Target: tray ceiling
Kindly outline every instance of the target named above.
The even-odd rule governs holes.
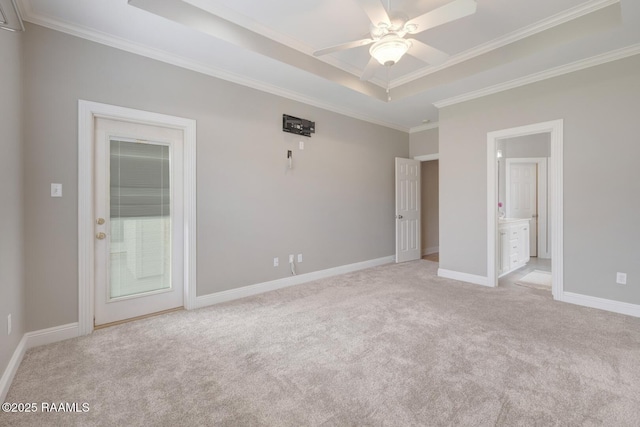
[[[617,58],[640,52],[640,2],[634,0],[478,0],[476,13],[417,34],[415,38],[449,54],[448,61],[433,66],[408,55],[391,67],[380,66],[368,82],[359,79],[370,57],[368,47],[360,47],[315,58],[312,54],[315,50],[367,37],[370,23],[358,0],[269,0],[109,0],[18,0],[24,20],[287,97],[405,131],[422,129],[426,121],[436,122],[438,118],[436,103],[512,82],[582,63],[598,63],[598,58]],[[401,11],[411,18],[447,4],[452,0],[382,0],[384,8]]]

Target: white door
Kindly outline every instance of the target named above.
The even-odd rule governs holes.
[[[508,163],[506,188],[507,196],[506,206],[507,210],[507,217],[514,218],[530,218],[529,237],[530,256],[537,256],[537,219],[538,215],[537,206],[537,163]]]
[[[420,259],[421,257],[421,236],[420,225],[421,221],[420,182],[420,161],[400,158],[395,158],[395,165],[396,203],[396,263]]]
[[[180,130],[98,118],[95,124],[95,166],[94,210],[96,217],[95,262],[95,326],[183,306],[184,285],[183,234],[183,134]]]

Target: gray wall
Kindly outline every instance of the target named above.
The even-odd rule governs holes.
[[[438,177],[439,173],[439,163],[437,159],[430,161],[423,161],[421,164],[421,239],[423,255],[427,251],[431,252],[438,249],[439,243],[439,181]]]
[[[25,305],[24,300],[22,218],[23,214],[22,181],[23,176],[22,157],[23,136],[22,131],[22,75],[23,71],[21,50],[23,34],[4,31],[0,31],[0,129],[2,133],[0,139],[0,222],[0,376],[4,372],[11,357],[26,330],[24,321]],[[12,334],[7,336],[7,317],[12,314]]]
[[[411,158],[422,155],[437,154],[439,151],[439,129],[437,128],[427,130],[413,133],[411,133],[409,137],[410,147],[410,156]]]
[[[637,218],[640,207],[640,168],[636,167],[640,156],[638,106],[640,95],[640,55],[444,108],[440,112],[440,230],[440,264],[442,268],[482,276],[487,275],[486,132],[564,118],[564,287],[566,291],[640,305],[640,229]],[[628,284],[624,286],[614,284],[616,271],[628,273]]]
[[[26,132],[26,164],[30,170],[26,180],[26,219],[28,330],[35,330],[77,321],[77,100],[82,99],[196,119],[198,127],[197,139],[198,296],[289,276],[286,258],[290,253],[303,253],[305,259],[297,268],[299,274],[386,256],[394,254],[394,158],[409,156],[409,138],[407,134],[347,117],[36,26],[28,25],[26,36],[26,105],[29,121]],[[281,118],[283,113],[316,121],[317,131],[310,139],[281,132]],[[49,182],[63,182],[63,198],[53,199],[48,196]],[[286,150],[293,150],[294,169],[286,169]],[[280,257],[280,268],[271,266],[275,255]],[[300,139],[305,141],[305,150],[297,150]]]
[[[542,133],[540,134],[536,134],[512,138],[507,138],[499,142],[506,142],[504,154],[503,152],[505,158],[523,158],[550,157],[550,133]]]

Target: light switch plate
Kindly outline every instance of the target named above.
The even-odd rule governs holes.
[[[51,197],[62,197],[62,184],[58,183],[51,183]]]
[[[304,141],[299,141],[299,148],[300,150],[304,150]]]

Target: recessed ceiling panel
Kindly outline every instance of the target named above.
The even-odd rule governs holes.
[[[360,38],[368,34],[370,22],[357,0],[157,0],[162,4],[183,3],[236,24],[266,41],[261,46],[274,41],[297,52],[299,61],[331,66],[329,74],[315,73],[274,56],[270,51],[242,46],[185,24],[129,5],[127,0],[94,1],[76,0],[17,0],[25,20],[132,52],[339,112],[401,129],[407,129],[421,125],[424,118],[436,122],[439,116],[433,102],[483,89],[614,51],[640,47],[640,0],[477,0],[477,13],[420,33],[411,37],[451,55],[446,63],[434,67],[407,54],[393,67],[376,67],[372,77],[374,97],[354,89],[348,81],[357,80],[370,59],[368,46],[335,53],[319,59],[310,56],[314,50]],[[381,4],[388,10],[402,10],[411,18],[449,4],[452,0],[382,0]],[[391,100],[387,102],[385,88],[391,87]],[[575,10],[582,10],[587,16],[581,19]],[[594,12],[600,5],[606,13]]]

